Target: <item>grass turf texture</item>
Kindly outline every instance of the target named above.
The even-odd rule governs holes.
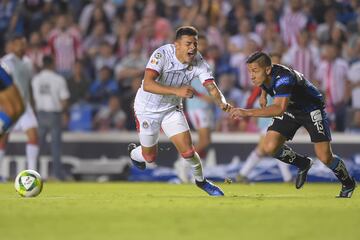
[[[5,240],[29,239],[45,240],[60,239],[64,240],[81,239],[91,240],[106,239],[149,239],[153,240],[192,239],[257,239],[261,240],[280,239],[314,239],[318,240],[343,239],[360,239],[359,221],[360,217],[360,192],[355,192],[352,199],[337,199],[333,197],[339,193],[340,184],[307,184],[299,191],[291,184],[220,185],[226,193],[225,197],[216,198],[207,196],[193,185],[188,184],[178,185],[151,183],[45,183],[43,191],[37,198],[23,198],[17,195],[11,183],[0,184],[0,239]]]

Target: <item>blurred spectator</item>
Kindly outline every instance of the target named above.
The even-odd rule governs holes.
[[[285,6],[284,13],[280,18],[280,21],[281,35],[284,42],[288,46],[290,46],[294,44],[297,44],[297,40],[296,38],[300,31],[304,29],[306,29],[308,23],[308,19],[306,15],[303,13],[302,6],[302,0],[290,0],[288,5]]]
[[[326,108],[330,118],[333,122],[336,131],[344,131],[345,129],[346,106],[348,102],[349,98],[349,83],[347,77],[348,68],[348,63],[344,59],[340,57],[338,51],[340,50],[333,44],[329,43],[324,46],[323,50],[323,58],[324,58],[316,72],[316,77],[320,84],[320,89],[325,93],[326,99]]]
[[[70,105],[76,104],[77,103],[86,101],[91,81],[84,70],[83,64],[81,61],[77,60],[74,65],[72,70],[72,74],[68,80],[68,85],[70,93],[70,100],[69,98]]]
[[[115,38],[113,35],[109,34],[106,33],[104,24],[100,22],[95,25],[90,35],[86,37],[83,43],[83,47],[86,54],[90,59],[95,57],[98,53],[99,55],[101,45],[107,43],[111,45],[115,44]]]
[[[115,55],[113,53],[113,47],[108,42],[104,42],[102,43],[101,43],[98,54],[97,54],[93,60],[95,68],[95,71],[98,72],[102,67],[106,66],[111,69],[113,69],[114,68],[117,61],[117,59]]]
[[[229,41],[228,50],[231,54],[235,54],[235,53],[243,51],[247,43],[247,41],[252,40],[260,47],[262,45],[262,41],[260,37],[257,33],[253,32],[252,29],[251,23],[249,19],[243,19],[240,23],[239,21],[239,26],[238,33],[234,36],[230,37]]]
[[[65,79],[54,71],[54,62],[53,58],[49,56],[45,56],[43,60],[44,68],[40,73],[34,76],[32,83],[37,114],[39,121],[40,148],[43,153],[46,148],[46,137],[49,132],[51,135],[51,151],[54,177],[59,180],[66,180],[62,168],[61,160],[62,148],[62,115],[67,107],[67,101],[70,95]]]
[[[336,20],[336,17],[337,11],[335,7],[330,7],[325,10],[325,14],[324,19],[326,21],[318,26],[316,31],[317,37],[320,42],[321,43],[325,43],[331,40],[331,33],[334,28],[345,30],[345,26],[340,22]]]
[[[120,59],[120,60],[125,57],[129,54],[132,43],[133,42],[132,35],[133,34],[132,27],[121,22],[120,21],[117,25],[116,30],[116,38],[114,46],[114,51],[118,59]]]
[[[95,7],[93,10],[87,29],[82,29],[84,33],[84,35],[89,35],[92,31],[92,30],[98,23],[102,23],[104,25],[105,31],[108,35],[111,31],[111,25],[109,20],[102,6],[100,7]]]
[[[57,17],[56,24],[56,28],[50,32],[50,35],[48,39],[51,52],[55,57],[56,69],[59,73],[66,77],[71,73],[71,69],[76,59],[82,58],[81,38],[79,32],[69,24],[69,19],[66,14],[62,14]]]
[[[82,33],[86,34],[92,21],[91,19],[94,16],[96,20],[96,18],[100,17],[98,12],[94,14],[96,8],[97,9],[102,9],[102,12],[104,12],[107,20],[108,19],[109,20],[113,18],[116,9],[111,2],[112,1],[102,0],[92,0],[89,4],[84,7],[81,13],[79,20],[79,25],[82,32]]]
[[[144,72],[144,67],[145,67],[148,60],[146,56],[142,53],[141,45],[137,43],[135,43],[132,47],[129,54],[125,57],[116,65],[115,70],[116,79],[119,83],[122,88],[126,88],[130,87],[131,83],[134,78],[138,78],[143,76]]]
[[[0,38],[0,55],[4,55],[5,42],[5,38],[7,33],[11,33],[15,30],[19,15],[18,14],[18,7],[17,9],[18,0],[3,0],[1,1],[0,2],[0,33],[1,31]]]
[[[304,74],[305,77],[312,82],[315,76],[316,66],[320,61],[320,54],[317,47],[311,44],[309,37],[309,33],[305,30],[302,30],[298,35],[297,41],[298,43],[291,46],[283,56],[282,63],[290,66],[296,70]]]
[[[94,119],[93,125],[95,130],[103,131],[116,130],[125,130],[127,116],[125,112],[123,111],[121,102],[118,96],[112,95],[114,96],[110,96],[109,100],[107,105],[103,106],[101,106],[99,110],[95,116]]]
[[[230,61],[230,65],[237,70],[238,76],[238,80],[236,84],[239,87],[245,92],[249,92],[252,90],[253,86],[250,77],[248,73],[246,61],[249,55],[259,49],[258,48],[257,44],[254,40],[250,39],[246,42],[245,48],[244,46],[244,51],[242,52],[237,53],[231,56]]]
[[[26,55],[32,60],[33,64],[34,70],[36,73],[39,72],[42,67],[43,61],[42,63],[43,58],[46,53],[46,46],[43,44],[40,33],[35,31],[31,33],[30,38],[28,49]]]
[[[95,104],[107,104],[110,96],[113,95],[119,95],[120,91],[119,90],[118,84],[112,77],[112,69],[105,65],[99,70],[98,79],[94,82],[91,85],[89,91],[89,101]]]
[[[134,108],[133,110],[134,100],[137,92],[140,87],[142,82],[142,78],[134,78],[131,83],[130,89],[128,89],[125,93],[121,95],[123,104],[123,108],[126,113],[127,113],[127,117],[126,128],[129,130],[136,130],[135,121]]]

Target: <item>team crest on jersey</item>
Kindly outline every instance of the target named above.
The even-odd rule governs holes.
[[[149,127],[149,123],[146,121],[145,120],[142,124],[142,126],[145,130],[146,129]]]
[[[160,59],[162,56],[162,54],[158,52],[155,54],[155,58],[157,59]]]
[[[151,64],[153,64],[157,65],[158,63],[158,59],[157,61],[154,57],[152,60],[151,58],[151,62],[150,60]]]

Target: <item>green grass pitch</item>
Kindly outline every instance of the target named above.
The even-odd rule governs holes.
[[[303,189],[297,191],[293,185],[280,183],[247,185],[233,184],[220,184],[227,196],[211,198],[191,184],[176,185],[159,183],[45,183],[43,191],[37,198],[22,198],[17,195],[11,183],[0,184],[0,240],[7,240],[53,240],[57,239],[66,240],[103,240],[117,239],[122,240],[143,239],[148,240],[199,239],[238,239],[247,240],[252,239],[267,240],[278,239],[305,240],[309,239],[324,240],[338,239],[345,240],[360,239],[360,192],[355,192],[352,199],[337,199],[333,197],[339,193],[340,184],[306,184]]]

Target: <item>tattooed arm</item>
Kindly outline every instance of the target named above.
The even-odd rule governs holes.
[[[218,88],[215,82],[213,81],[210,82],[204,85],[210,95],[219,108],[226,112],[229,112],[232,108],[233,107],[229,104],[227,102],[221,91]]]

